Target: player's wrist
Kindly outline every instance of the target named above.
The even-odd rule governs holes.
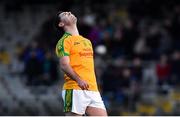
[[[76,80],[77,83],[80,84],[82,80],[81,81],[80,77],[77,77]]]
[[[80,82],[81,81],[80,78],[76,78],[76,82]]]

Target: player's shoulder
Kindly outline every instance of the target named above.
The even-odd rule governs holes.
[[[62,44],[67,41],[71,41],[70,40],[72,36],[72,35],[68,33],[64,33],[63,35],[59,40],[57,44]]]
[[[88,42],[92,42],[87,38],[82,36],[83,40],[87,41]]]

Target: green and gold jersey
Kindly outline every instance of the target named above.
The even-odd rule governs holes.
[[[96,91],[98,91],[95,74],[94,69],[93,50],[91,42],[87,39],[79,35],[75,36],[70,35],[72,34],[66,33],[65,33],[61,39],[58,42],[56,46],[56,53],[58,57],[69,56],[70,60],[70,64],[74,71],[84,80],[88,82],[89,86],[89,90]],[[64,76],[65,80],[64,89],[81,89],[75,81],[70,78],[66,75]]]

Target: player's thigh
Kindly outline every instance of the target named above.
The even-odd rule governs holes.
[[[107,116],[107,114],[106,109],[100,94],[99,92],[91,91],[90,91],[89,95],[91,98],[91,102],[86,109],[86,114],[88,114],[90,116]]]
[[[106,110],[101,108],[93,107],[88,106],[86,110],[86,114],[89,116],[107,116],[107,114]]]

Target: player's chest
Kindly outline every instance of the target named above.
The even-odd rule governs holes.
[[[85,40],[81,40],[79,41],[75,41],[74,40],[73,45],[71,49],[72,54],[73,53],[84,52],[88,52],[93,51],[92,46],[90,42]]]
[[[75,41],[74,40],[73,45],[71,49],[71,53],[73,54],[77,54],[81,55],[86,54],[84,55],[88,54],[93,53],[93,51],[92,46],[90,42],[85,40],[77,40],[79,41]]]

